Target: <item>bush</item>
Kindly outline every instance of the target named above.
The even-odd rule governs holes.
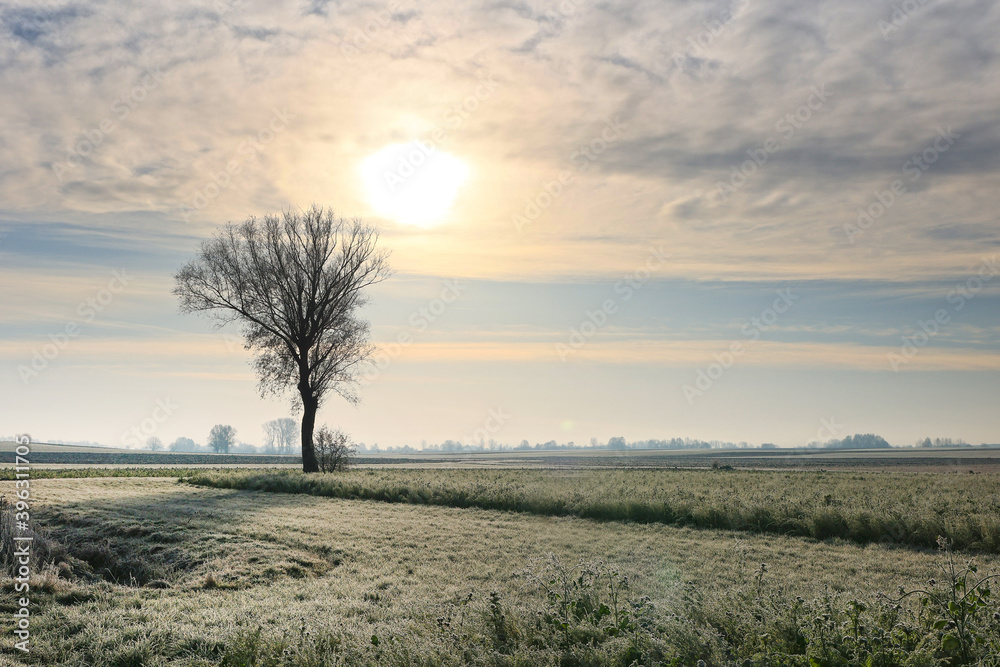
[[[316,433],[314,439],[314,447],[319,467],[321,472],[330,472],[346,470],[356,452],[356,447],[351,441],[349,436],[340,429],[331,429],[324,425]]]

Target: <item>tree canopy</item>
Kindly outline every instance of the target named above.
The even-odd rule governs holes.
[[[367,299],[365,289],[389,277],[388,254],[378,248],[378,231],[359,220],[336,217],[332,211],[315,206],[304,212],[287,212],[280,216],[251,217],[239,224],[230,223],[202,245],[200,253],[176,274],[174,293],[179,297],[181,312],[207,312],[221,324],[241,324],[246,348],[255,352],[254,364],[262,393],[296,392],[297,404],[302,407],[301,441],[304,471],[311,472],[319,470],[312,441],[317,408],[332,391],[350,402],[358,402],[357,385],[365,364],[376,350],[368,341],[369,325],[356,314]]]

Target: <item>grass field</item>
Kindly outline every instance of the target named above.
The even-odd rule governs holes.
[[[540,515],[666,524],[794,535],[820,539],[841,538],[859,543],[886,542],[933,548],[941,535],[950,539],[956,548],[1000,553],[1000,476],[979,474],[951,475],[921,473],[698,470],[571,470],[472,470],[359,470],[337,475],[304,475],[300,472],[217,471],[196,473],[187,478],[191,483],[215,487],[311,494],[331,497],[523,512]]]
[[[969,579],[965,589],[977,595],[948,611],[958,586],[942,568],[950,557],[939,550],[670,525],[407,502],[382,502],[178,484],[176,478],[120,478],[36,479],[33,514],[49,550],[32,583],[32,653],[25,658],[5,643],[0,650],[0,664],[131,665],[693,665],[847,665],[996,665],[1000,647],[1000,610],[995,599]],[[918,494],[936,493],[944,509],[960,517],[979,495],[995,493],[997,480],[987,475],[945,475],[802,473],[786,480],[784,474],[723,471],[621,471],[602,481],[603,472],[360,470],[344,478],[344,483],[408,484],[441,488],[499,485],[511,496],[543,482],[555,492],[607,497],[633,474],[633,495],[651,497],[685,488],[693,504],[714,502],[722,491],[777,493],[808,508],[827,485],[844,492],[878,481],[865,502],[897,502],[916,491],[915,507],[933,507]],[[1000,573],[998,556],[980,553],[976,577]],[[12,581],[4,582],[4,614],[13,613]],[[900,598],[899,589],[929,591]],[[12,482],[2,482],[4,495],[12,494]]]

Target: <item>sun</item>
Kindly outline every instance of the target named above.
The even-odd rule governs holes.
[[[361,173],[370,203],[378,213],[401,223],[422,226],[429,226],[441,221],[451,208],[458,191],[468,178],[469,169],[462,160],[418,141],[389,145],[368,157],[361,163]]]

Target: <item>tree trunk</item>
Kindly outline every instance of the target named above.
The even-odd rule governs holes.
[[[303,391],[302,399],[303,409],[303,414],[301,428],[301,440],[303,473],[319,472],[319,467],[315,452],[313,441],[313,435],[316,415],[318,407],[318,401],[310,395],[306,395]]]

